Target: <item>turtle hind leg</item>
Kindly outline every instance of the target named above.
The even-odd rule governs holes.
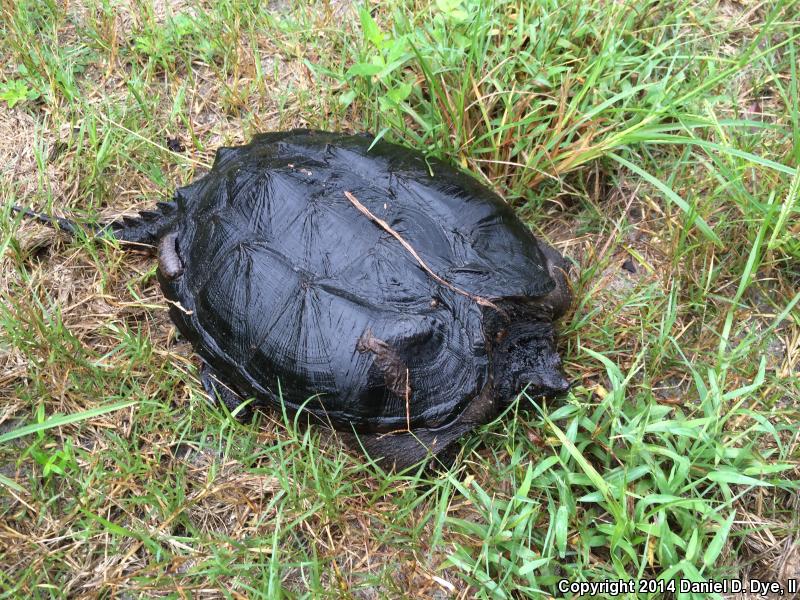
[[[237,410],[245,401],[245,399],[224,382],[215,370],[203,361],[200,370],[200,380],[209,397],[213,401],[221,401],[231,413]],[[236,417],[240,420],[244,421],[252,417],[252,411],[249,406],[244,406],[236,412]]]

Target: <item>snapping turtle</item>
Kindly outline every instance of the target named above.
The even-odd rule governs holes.
[[[452,448],[459,436],[492,419],[515,394],[526,388],[530,395],[553,396],[568,389],[555,348],[554,324],[571,302],[561,254],[533,236],[508,205],[470,176],[404,147],[364,136],[298,130],[257,135],[248,145],[219,149],[211,172],[176,192],[172,203],[159,203],[157,210],[113,222],[104,228],[119,240],[158,246],[158,280],[170,304],[170,317],[203,360],[202,382],[232,409],[248,398],[294,411],[303,410],[342,431],[372,456],[401,468]],[[75,232],[75,224],[57,219],[62,228]],[[45,221],[50,218],[24,211]]]

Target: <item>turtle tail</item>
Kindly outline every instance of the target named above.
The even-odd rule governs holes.
[[[123,217],[104,226],[103,230],[112,233],[115,239],[125,242],[151,245],[155,246],[164,230],[173,222],[177,211],[177,204],[173,202],[158,202],[155,210],[141,211],[138,215],[131,217]]]
[[[12,210],[21,213],[25,216],[52,227],[65,231],[74,237],[80,232],[88,234],[101,235],[106,234],[121,242],[156,246],[161,232],[173,221],[177,208],[176,202],[158,202],[155,210],[141,211],[137,216],[126,216],[105,224],[80,224],[70,220],[39,213],[23,207],[12,205]]]
[[[49,216],[42,213],[38,213],[26,208],[16,205],[12,205],[11,210],[22,214],[26,217],[47,225],[67,232],[72,236],[76,235],[81,228],[75,223],[69,220],[57,217]]]

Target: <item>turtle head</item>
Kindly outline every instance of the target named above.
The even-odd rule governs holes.
[[[570,386],[562,371],[561,360],[556,350],[554,326],[551,322],[536,321],[532,322],[513,323],[500,331],[495,337],[496,343],[493,353],[493,373],[494,385],[497,396],[501,401],[509,401],[517,394],[524,390],[531,396],[553,397],[567,391]]]

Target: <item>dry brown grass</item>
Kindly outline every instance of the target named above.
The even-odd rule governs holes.
[[[470,598],[477,590],[464,583],[455,567],[439,568],[456,543],[478,546],[477,540],[455,531],[434,547],[433,499],[408,509],[419,490],[402,482],[387,490],[355,458],[341,459],[341,444],[329,433],[311,445],[329,461],[342,460],[346,495],[320,499],[308,481],[294,481],[301,468],[276,472],[276,456],[264,455],[246,464],[221,442],[229,431],[209,418],[190,347],[177,339],[154,275],[154,260],[144,252],[123,252],[105,240],[75,245],[37,224],[25,223],[12,231],[13,242],[3,255],[0,290],[20,328],[0,338],[0,433],[31,420],[31,409],[43,404],[46,414],[80,412],[123,394],[166,407],[162,412],[127,409],[49,431],[43,448],[55,452],[69,439],[82,450],[72,477],[46,479],[31,456],[19,456],[30,440],[17,439],[3,455],[0,473],[22,485],[23,491],[4,488],[0,497],[0,561],[10,581],[16,573],[46,571],[58,562],[63,572],[56,594],[71,597],[222,597],[222,588],[243,583],[239,570],[199,576],[196,569],[246,557],[268,562],[276,526],[297,520],[290,543],[327,566],[322,583],[332,597]],[[361,129],[357,114],[350,121],[330,112],[330,82],[315,79],[303,60],[314,62],[333,48],[325,29],[350,25],[354,9],[346,2],[329,3],[318,13],[319,45],[310,45],[277,28],[230,40],[237,47],[234,67],[193,61],[191,71],[154,70],[149,89],[161,95],[139,133],[104,114],[107,104],[137,109],[128,94],[129,66],[121,56],[135,32],[163,25],[168,16],[191,9],[185,1],[158,1],[152,5],[152,24],[135,5],[122,5],[112,18],[99,18],[92,3],[68,2],[58,38],[66,44],[80,39],[80,28],[99,21],[106,48],[84,73],[82,108],[77,112],[65,101],[0,110],[0,194],[16,203],[40,207],[49,198],[57,215],[89,207],[100,220],[143,209],[208,168],[217,147],[245,142],[253,132],[333,122],[340,128]],[[607,182],[596,164],[553,183],[535,174],[528,183],[550,183],[553,192],[547,219],[536,218],[542,234],[575,263],[576,315],[584,324],[566,334],[567,370],[588,392],[581,401],[598,402],[608,393],[609,382],[602,366],[578,353],[578,343],[611,352],[624,373],[659,327],[651,308],[662,305],[675,285],[708,291],[702,307],[684,294],[672,337],[685,348],[690,361],[714,352],[718,339],[708,331],[720,324],[739,279],[733,270],[707,290],[708,266],[741,259],[750,248],[706,248],[679,256],[678,240],[686,224],[683,213],[667,208],[657,192],[623,172]],[[774,488],[756,488],[735,501],[741,547],[726,550],[742,577],[800,578],[797,496]],[[771,381],[752,401],[752,407],[785,392],[784,411],[770,417],[792,424],[798,403],[780,381],[797,376],[800,359],[800,326],[789,318],[766,346]],[[777,299],[792,297],[798,285],[777,261],[766,260],[735,318],[742,331],[766,328],[775,317]],[[637,375],[630,390],[653,389],[658,402],[691,412],[698,400],[685,366],[673,360],[644,380]],[[102,173],[102,185],[85,186],[90,175],[77,146],[76,127],[89,120],[124,148]],[[502,443],[472,455],[464,462],[468,476],[501,499],[514,494],[512,482],[484,469],[495,453],[508,460]],[[784,118],[775,96],[743,78],[741,105],[765,121]],[[257,447],[306,447],[271,414],[251,436]],[[719,17],[746,35],[760,8],[722,2]],[[515,177],[515,165],[464,160],[498,187]],[[483,513],[465,499],[449,499],[444,515],[481,523]],[[586,148],[569,147],[554,155],[550,180],[572,169],[574,157]],[[524,433],[540,451],[530,461],[548,457],[553,436],[528,428]],[[300,592],[309,584],[300,566],[286,570],[283,584]],[[161,186],[125,156],[136,160],[157,162],[168,184]],[[136,329],[147,342],[142,352],[117,352]],[[784,454],[796,461],[799,436],[783,432]],[[179,499],[152,503],[161,487],[180,489]],[[122,439],[137,460],[120,468],[120,443]],[[183,93],[183,121],[171,116],[174,98]],[[69,337],[52,335],[53,309]],[[745,385],[753,371],[744,368],[729,385]],[[150,540],[157,540],[169,560],[155,560]],[[589,557],[592,565],[609,563],[602,548]],[[168,139],[177,139],[186,152],[167,153]],[[590,144],[603,125],[598,123],[579,143]],[[289,505],[279,504],[289,485],[297,495]],[[470,123],[478,130],[483,117],[476,104]],[[98,518],[137,534],[124,537]],[[535,526],[546,529],[549,516],[543,511]],[[252,595],[242,587],[230,591],[236,598]],[[17,593],[28,598],[35,590],[24,584]],[[0,45],[7,65],[15,52]],[[481,90],[483,109],[495,110]],[[314,453],[291,455],[299,462]],[[740,424],[731,422],[730,440]],[[46,162],[37,165],[35,148]],[[495,429],[488,439],[505,437]],[[257,67],[270,75],[258,79]]]

